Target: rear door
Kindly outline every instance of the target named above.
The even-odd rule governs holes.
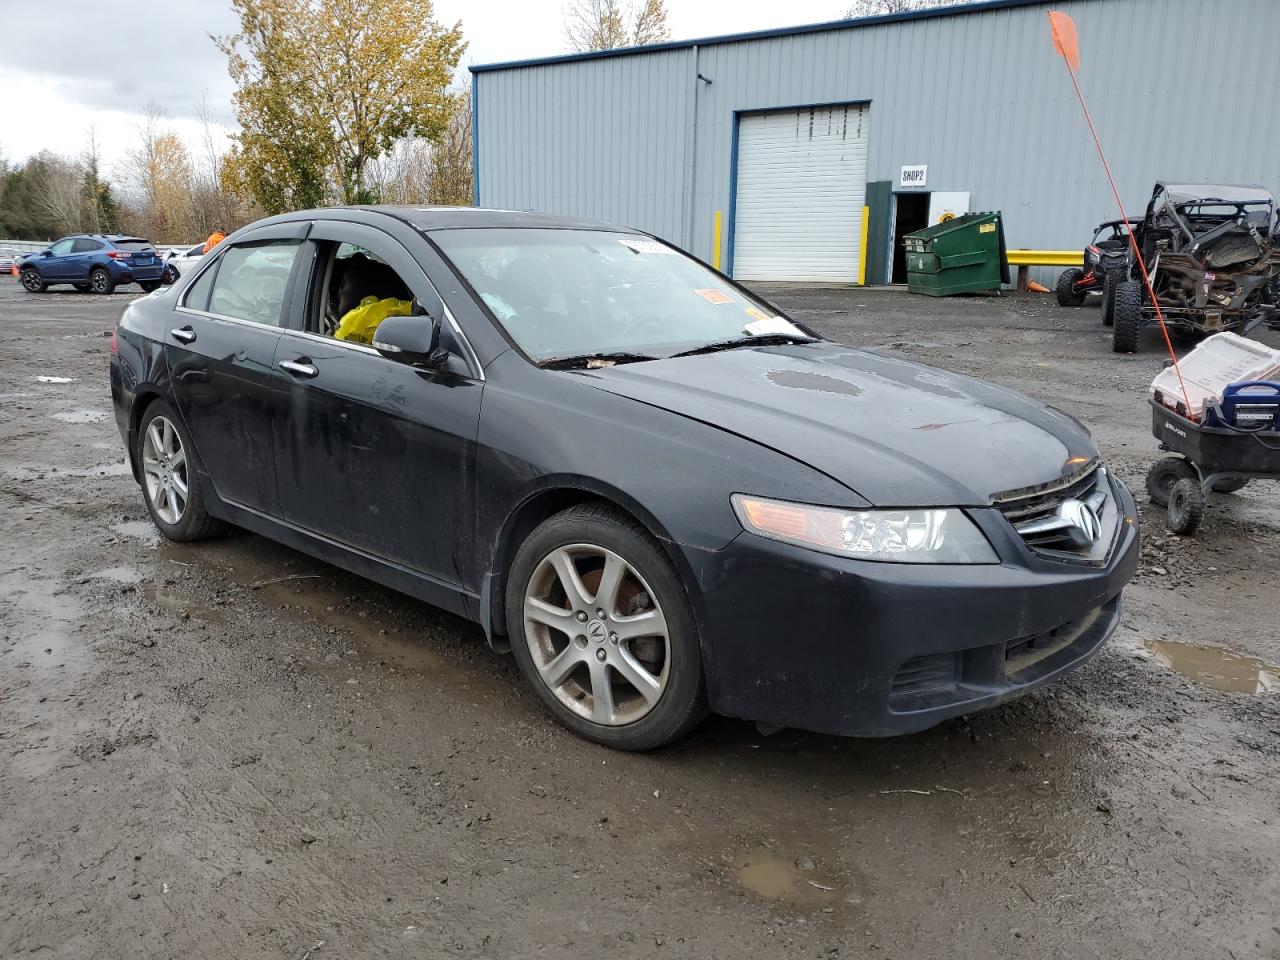
[[[272,426],[271,385],[276,348],[287,313],[306,223],[272,225],[220,250],[218,256],[184,292],[165,339],[174,400],[190,433],[203,469],[220,499],[261,513],[277,513]]]
[[[353,548],[455,585],[461,581],[456,554],[469,544],[473,510],[475,446],[482,391],[482,373],[455,330],[437,292],[411,252],[391,235],[367,225],[318,220],[309,237],[315,264],[302,329],[285,331],[276,355],[276,460],[282,514],[289,522]],[[446,370],[426,370],[385,358],[367,345],[326,336],[322,315],[347,258],[370,257],[396,274],[361,292],[378,298],[412,296],[417,309],[442,321],[444,343],[454,353]]]
[[[89,238],[77,238],[72,244],[71,255],[67,258],[68,268],[68,275],[71,279],[87,281],[89,273],[92,267],[94,256],[103,249],[104,244],[100,241]]]

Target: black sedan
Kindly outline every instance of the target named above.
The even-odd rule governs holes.
[[[118,423],[150,514],[167,538],[192,541],[234,523],[479,622],[495,649],[512,651],[537,695],[562,723],[594,741],[625,749],[649,749],[684,734],[709,712],[851,736],[912,732],[1025,692],[1083,664],[1113,631],[1139,553],[1133,498],[1103,464],[1087,430],[1069,416],[1001,388],[904,360],[828,343],[745,289],[656,238],[627,229],[523,212],[383,207],[315,210],[269,218],[237,232],[175,285],[127,307],[114,337],[110,379]]]

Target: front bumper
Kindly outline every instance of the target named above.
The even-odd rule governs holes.
[[[970,511],[1005,562],[974,566],[874,563],[833,557],[743,533],[724,550],[687,556],[702,587],[704,658],[709,698],[715,712],[771,724],[842,735],[883,736],[921,731],[949,718],[999,704],[1064,675],[1094,655],[1119,622],[1121,590],[1136,570],[1139,546],[1135,504],[1127,489],[1115,483],[1121,516],[1111,551],[1101,566],[1051,560],[1033,553],[995,510]]]

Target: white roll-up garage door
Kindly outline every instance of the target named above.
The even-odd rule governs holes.
[[[736,197],[734,208],[732,275],[737,279],[851,282],[857,281],[867,164],[868,108],[853,104],[743,114],[738,127]]]

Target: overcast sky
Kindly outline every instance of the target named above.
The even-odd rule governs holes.
[[[97,0],[44,0],[40,2],[0,1],[0,149],[11,163],[46,148],[64,154],[81,153],[90,124],[95,128],[108,175],[130,145],[144,106],[154,100],[194,150],[200,131],[192,115],[203,96],[215,120],[231,127],[230,84],[223,57],[208,35],[231,33],[237,24],[228,0],[169,0],[115,5]],[[466,65],[565,53],[562,0],[436,0],[437,20],[448,25],[460,19],[468,45],[459,79],[466,79]],[[666,0],[674,40],[835,19],[848,4],[846,0],[792,0],[784,4],[762,0]]]

